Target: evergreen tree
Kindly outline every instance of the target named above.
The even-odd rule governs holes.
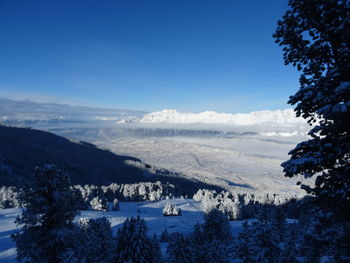
[[[161,252],[159,239],[158,241],[157,236],[158,235],[154,234],[152,240],[151,239],[152,245],[152,253],[153,257],[155,260],[155,262],[161,262],[162,257]]]
[[[298,263],[297,258],[298,253],[297,250],[297,230],[296,225],[290,225],[285,240],[284,238],[284,243],[279,256],[278,261],[280,263]]]
[[[65,262],[73,262],[73,254],[75,227],[72,222],[75,216],[79,214],[77,200],[70,188],[70,181],[68,176],[60,171],[53,165],[47,165],[42,168],[36,168],[31,185],[24,189],[19,197],[21,202],[25,204],[25,208],[20,216],[16,218],[16,223],[23,226],[19,232],[13,236],[17,249],[17,255],[19,260],[26,258],[26,262],[58,263]]]
[[[161,242],[168,242],[170,240],[170,236],[166,228],[162,233],[160,239]]]
[[[317,262],[321,257],[325,256],[329,257],[334,256],[335,252],[332,248],[340,245],[338,241],[341,234],[342,228],[337,221],[335,214],[329,211],[315,207],[308,211],[308,220],[304,224],[299,226],[301,230],[302,238],[302,243],[303,253],[306,258],[306,262]],[[346,255],[349,255],[347,250],[342,252]]]
[[[256,248],[258,248],[257,252],[258,258],[257,256],[258,262],[265,263],[271,263],[276,262],[279,254],[279,238],[278,233],[274,231],[271,221],[270,212],[267,206],[263,206],[260,210],[258,214],[257,222],[252,223],[250,230],[253,234],[254,243]]]
[[[113,201],[112,208],[113,211],[116,211],[120,209],[120,207],[119,202],[117,198],[116,197]]]
[[[348,240],[341,238],[344,249],[330,252],[329,249],[336,238],[335,234],[343,229],[338,225],[349,225],[350,217],[350,103],[350,0],[289,0],[289,9],[278,23],[277,31],[274,35],[276,42],[283,46],[285,64],[291,64],[301,71],[299,92],[290,97],[289,103],[296,106],[295,110],[297,115],[307,119],[308,123],[315,125],[309,133],[312,138],[299,144],[290,153],[292,158],[282,164],[286,177],[301,176],[308,178],[316,176],[314,186],[301,185],[309,194],[313,194],[316,198],[315,205],[322,209],[315,209],[310,212],[311,216],[306,221],[308,226],[303,231],[306,262],[318,262],[322,256],[331,256],[335,253],[338,258],[346,258],[350,253]]]
[[[104,197],[95,196],[90,202],[91,207],[93,210],[100,211],[107,211],[108,209],[108,203],[106,198]]]
[[[201,224],[198,223],[194,225],[194,229],[192,233],[191,234],[191,242],[195,245],[199,245],[204,243],[205,239]]]
[[[221,263],[228,263],[228,248],[219,240],[214,240],[210,242],[206,242],[202,247],[203,251],[201,256],[201,260],[195,262],[200,262]]]
[[[235,251],[238,257],[241,259],[242,263],[255,263],[256,261],[255,255],[256,257],[255,251],[258,250],[254,248],[254,242],[252,242],[252,234],[249,228],[249,226],[247,222],[242,223],[243,228],[239,234],[236,246],[235,247]]]
[[[163,209],[163,212],[162,212],[164,216],[180,216],[181,214],[181,209],[176,206],[177,205],[173,205],[170,203],[168,201]]]
[[[80,250],[80,259],[83,259],[85,263],[106,263],[113,262],[113,253],[114,243],[111,226],[109,221],[104,217],[100,218],[94,219],[88,219],[84,218],[80,220],[80,232],[79,230],[80,238],[79,236],[80,241],[77,245]]]
[[[192,245],[194,252],[195,263],[196,262],[203,262],[204,260],[204,252],[206,240],[206,238],[203,231],[202,226],[202,225],[198,223],[194,225],[194,229],[190,236],[190,241]]]
[[[220,211],[216,209],[213,209],[206,214],[205,213],[203,228],[205,238],[209,241],[218,240],[222,241],[223,242],[231,240],[232,238],[231,230],[227,216],[226,216]]]
[[[172,263],[194,263],[194,252],[188,239],[185,238],[183,234],[178,234],[177,237],[170,241],[168,247],[169,262]]]
[[[121,263],[125,262],[129,260],[135,263],[150,263],[159,261],[158,257],[159,253],[155,254],[155,249],[152,241],[147,235],[147,227],[145,221],[138,216],[135,218],[131,218],[126,220],[123,225],[121,229],[118,230],[117,237],[116,260],[117,263]]]
[[[307,178],[317,175],[314,187],[305,185],[301,185],[307,192],[315,195],[324,206],[332,207],[340,207],[344,212],[350,209],[350,79],[350,0],[330,0],[326,1],[314,0],[289,0],[289,9],[279,23],[275,34],[276,42],[283,46],[285,64],[291,64],[303,72],[300,77],[300,89],[296,94],[290,97],[289,103],[296,106],[295,110],[298,116],[306,118],[309,123],[316,123],[315,127],[309,132],[311,139],[297,145],[295,149],[290,152],[292,158],[282,164],[286,176],[291,177],[301,175]]]
[[[349,254],[350,248],[350,225],[348,222],[348,224],[340,226],[338,229],[337,237],[333,243],[334,251],[334,261],[338,263],[349,263],[350,261],[350,252]]]
[[[285,236],[286,228],[286,220],[285,215],[283,211],[280,207],[273,207],[271,213],[271,222],[273,234],[275,235],[275,239],[279,241],[277,242],[282,242]]]

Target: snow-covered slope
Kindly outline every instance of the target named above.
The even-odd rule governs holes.
[[[182,113],[175,110],[164,110],[150,113],[145,115],[139,122],[145,123],[149,123],[188,124],[192,123],[211,124],[240,125],[249,125],[270,124],[283,125],[294,124],[298,124],[305,123],[305,120],[301,118],[297,118],[295,114],[290,108],[286,110],[282,110],[268,111],[270,110],[252,112],[247,114],[236,114],[220,113],[212,111],[206,111],[198,114],[192,113]]]
[[[192,199],[170,199],[156,202],[121,202],[119,211],[106,212],[94,211],[82,211],[80,216],[77,216],[76,221],[80,218],[93,218],[106,217],[111,224],[113,231],[116,232],[127,218],[134,217],[140,215],[146,222],[148,229],[148,234],[152,237],[155,233],[158,238],[165,229],[170,233],[174,232],[187,233],[193,231],[193,227],[197,222],[202,223],[203,219],[203,209],[200,203],[196,202]],[[21,212],[21,208],[13,208],[9,209],[0,209],[0,263],[16,263],[16,251],[15,244],[11,238],[11,234],[18,232],[20,227],[14,223],[16,218]],[[162,214],[162,210],[166,203],[168,202],[182,209],[182,216],[172,216],[164,217]],[[231,229],[233,235],[237,235],[242,228],[242,223],[245,221],[240,221],[230,221]],[[250,222],[254,220],[250,218]]]

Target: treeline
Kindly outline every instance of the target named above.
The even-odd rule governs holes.
[[[310,198],[304,209],[304,215],[293,221],[287,219],[281,208],[265,206],[260,208],[257,213],[257,219],[249,223],[244,221],[242,230],[234,237],[227,217],[221,211],[214,209],[205,214],[204,223],[195,225],[193,231],[186,235],[179,233],[169,233],[165,230],[161,236],[161,242],[168,242],[168,257],[165,262],[186,263],[190,262],[247,263],[329,263],[345,263],[350,262],[349,247],[349,236],[345,226],[341,225],[341,220],[332,212],[323,210],[315,205]]]
[[[304,203],[298,220],[287,220],[283,209],[277,206],[262,205],[256,211],[257,218],[243,224],[243,228],[237,236],[233,236],[228,216],[218,209],[211,209],[205,214],[204,223],[195,225],[192,233],[188,234],[174,233],[169,234],[165,230],[160,238],[148,236],[146,222],[139,217],[127,219],[114,236],[110,223],[106,218],[92,219],[81,219],[78,225],[73,221],[79,214],[79,200],[75,197],[79,189],[70,187],[69,177],[52,165],[47,165],[42,168],[37,168],[30,187],[25,188],[19,194],[20,203],[26,206],[15,222],[23,227],[12,236],[16,244],[18,261],[25,259],[30,262],[107,262],[122,263],[126,262],[141,263],[166,262],[187,263],[197,262],[238,263],[348,263],[350,259],[349,227],[343,224],[345,213],[341,214],[317,205],[317,198],[308,198]],[[109,191],[121,193],[122,187],[106,187],[106,195]],[[162,255],[160,251],[160,241],[169,243],[161,245],[167,247],[167,255]],[[261,200],[267,200],[277,202],[278,198],[263,195]],[[97,188],[86,187],[86,197]],[[200,192],[199,196],[210,196],[210,192]],[[222,197],[221,193],[214,198]],[[227,198],[235,199],[227,194]],[[173,207],[171,213],[175,216]]]
[[[289,218],[298,218],[302,205],[309,197],[300,198],[292,194],[259,193],[233,193],[226,191],[217,192],[214,190],[201,189],[193,196],[193,200],[202,202],[203,209],[207,212],[213,209],[217,209],[224,213],[231,220],[238,220],[250,218],[256,218],[259,211],[263,208],[273,209],[275,207],[282,209],[285,215]]]
[[[175,186],[171,184],[163,184],[159,181],[155,183],[145,182],[130,184],[119,184],[113,183],[107,186],[85,185],[84,186],[78,185],[72,186],[71,189],[79,203],[79,209],[83,210],[90,209],[102,211],[113,210],[110,206],[110,204],[116,206],[119,201],[155,201],[169,197],[176,196],[177,191],[175,190]],[[0,189],[0,208],[11,208],[24,206],[26,205],[20,202],[20,195],[23,190],[22,188],[10,187],[2,186]]]

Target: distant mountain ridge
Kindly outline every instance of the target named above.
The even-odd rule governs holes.
[[[33,123],[43,122],[52,123],[97,121],[116,121],[126,119],[134,120],[135,118],[139,119],[147,113],[143,111],[124,109],[112,109],[95,107],[77,106],[55,103],[40,103],[27,100],[20,101],[3,98],[0,98],[0,123],[15,124],[25,124],[29,125]]]
[[[236,114],[220,113],[212,111],[206,111],[198,114],[192,113],[185,113],[179,112],[175,110],[165,110],[153,112],[145,115],[139,122],[146,123],[156,123],[179,124],[192,124],[196,123],[201,124],[214,124],[237,125],[248,125],[271,124],[281,125],[296,124],[304,124],[305,120],[302,118],[297,118],[293,110],[291,109],[287,109],[285,110],[279,110],[271,111],[267,110],[263,111],[257,111],[245,114],[240,113]]]
[[[149,113],[145,111],[122,109],[111,109],[94,107],[76,106],[54,103],[40,103],[29,101],[18,101],[2,98],[0,98],[0,123],[13,124],[22,124],[29,125],[42,122],[50,123],[91,122],[112,122],[122,124],[134,123],[151,124],[214,124],[238,126],[271,124],[279,126],[305,124],[305,120],[297,117],[292,109],[280,110],[273,110],[256,111],[245,114],[240,113],[236,114],[225,113],[221,113],[213,111],[206,111],[197,114],[193,113],[179,112],[174,109],[166,109]]]

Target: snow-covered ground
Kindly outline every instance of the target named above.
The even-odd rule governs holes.
[[[310,129],[303,118],[297,118],[292,110],[261,111],[244,114],[231,114],[208,111],[200,113],[184,113],[173,110],[165,110],[149,113],[138,111],[101,109],[53,104],[42,104],[27,102],[19,102],[4,100],[0,113],[0,120],[4,118],[8,121],[21,119],[24,115],[29,122],[33,117],[33,121],[26,124],[35,128],[47,130],[57,134],[78,140],[84,140],[110,150],[117,154],[134,156],[149,164],[170,170],[181,172],[191,177],[196,177],[210,182],[215,180],[241,191],[249,190],[259,191],[303,193],[295,184],[297,179],[285,178],[280,164],[289,158],[288,153],[298,143],[307,139],[307,134]]]
[[[93,142],[118,154],[134,156],[150,164],[172,170],[182,172],[187,175],[203,178],[209,182],[214,179],[226,183],[240,191],[245,190],[280,192],[299,192],[299,188],[295,185],[297,179],[284,178],[281,163],[289,158],[288,153],[299,142],[307,139],[306,134],[308,127],[298,125],[291,128],[293,136],[281,136],[278,132],[286,133],[288,129],[284,127],[271,129],[265,126],[261,128],[251,126],[243,128],[235,126],[227,127],[222,131],[210,125],[196,127],[176,124],[171,126],[160,124],[155,125],[149,124],[141,126],[127,124],[120,128],[101,129]],[[126,135],[122,129],[128,130]],[[298,131],[301,135],[296,134]]]
[[[200,203],[196,202],[192,199],[179,199],[162,200],[154,203],[148,202],[121,202],[119,211],[108,212],[88,211],[82,211],[80,216],[75,219],[77,220],[82,217],[92,218],[107,217],[111,223],[114,231],[116,231],[118,227],[121,227],[126,218],[139,215],[146,220],[149,235],[157,234],[159,236],[166,228],[169,233],[174,232],[188,233],[192,231],[194,225],[198,222],[203,222],[203,211]],[[11,235],[20,229],[14,223],[15,218],[21,213],[21,209],[15,208],[13,209],[0,209],[0,262],[5,263],[15,262],[16,253],[15,246],[11,239]],[[162,214],[162,210],[167,201],[178,206],[182,211],[182,216],[170,216],[164,217]],[[236,235],[241,227],[243,221],[230,221],[233,234]]]
[[[289,109],[285,110],[279,110],[271,111],[267,110],[263,111],[258,111],[245,114],[240,113],[236,114],[223,113],[219,113],[214,111],[206,111],[198,114],[192,113],[185,113],[179,112],[175,110],[170,110],[166,109],[164,110],[150,113],[145,115],[139,122],[146,123],[174,123],[181,124],[188,123],[214,124],[237,125],[254,125],[267,124],[271,123],[280,125],[291,124],[300,124],[306,122],[301,118],[297,118],[293,110]]]

